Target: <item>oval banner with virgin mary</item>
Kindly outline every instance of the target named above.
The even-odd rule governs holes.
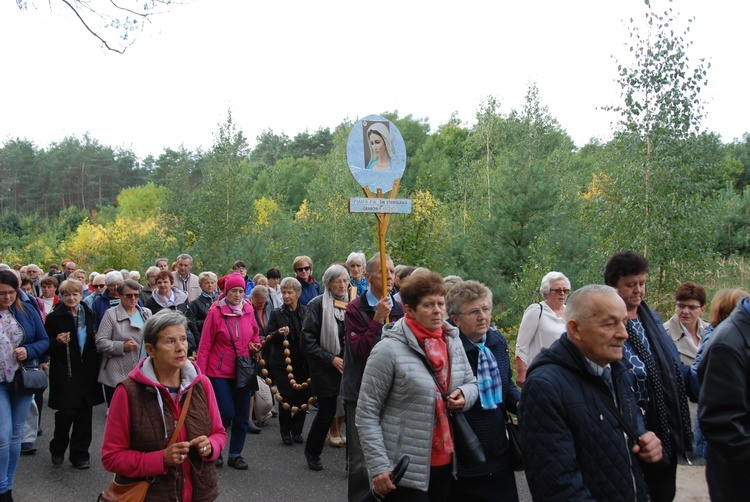
[[[392,189],[396,180],[402,178],[406,163],[406,152],[403,138],[397,127],[390,121],[382,116],[370,115],[357,122],[350,132],[347,144],[347,158],[350,170],[358,183],[364,188],[368,188],[374,193],[380,188],[385,194]]]

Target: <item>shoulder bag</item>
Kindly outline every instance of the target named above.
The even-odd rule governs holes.
[[[125,484],[117,483],[117,474],[115,474],[113,479],[105,491],[99,494],[97,502],[143,502],[147,496],[148,490],[155,479],[154,477],[148,477],[144,480]],[[175,443],[184,423],[188,408],[190,404],[193,389],[192,387],[188,390],[179,418],[178,423],[173,433],[167,446],[168,447]]]
[[[236,388],[242,390],[255,391],[259,390],[258,383],[258,364],[254,357],[250,356],[239,356],[229,323],[229,319],[225,317],[229,337],[235,353],[235,370]],[[237,332],[237,326],[235,322],[235,332]]]
[[[462,412],[457,412],[449,410],[448,405],[448,397],[439,383],[429,360],[423,357],[423,361],[434,380],[437,387],[440,392],[449,414],[449,420],[455,452],[459,464],[465,467],[470,468],[482,464],[486,462],[486,457],[481,443]]]

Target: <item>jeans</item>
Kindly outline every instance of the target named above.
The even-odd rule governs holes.
[[[0,382],[0,494],[5,493],[13,488],[13,483],[20,456],[22,432],[25,420],[29,412],[30,406],[34,395],[24,395],[16,394],[12,389],[13,383]]]
[[[250,402],[253,392],[246,390],[238,390],[235,386],[235,380],[209,377],[213,387],[222,420],[222,425],[228,430],[231,424],[231,436],[229,444],[229,458],[241,456],[244,446],[249,424],[249,410]]]

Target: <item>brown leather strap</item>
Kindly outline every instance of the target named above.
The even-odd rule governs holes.
[[[168,447],[175,443],[185,420],[188,408],[190,403],[193,390],[192,386],[188,391],[182,407],[181,411],[177,425],[169,442],[167,446]]]

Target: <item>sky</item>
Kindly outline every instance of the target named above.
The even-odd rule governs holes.
[[[529,0],[522,2],[465,0],[457,2],[411,0],[367,2],[330,0],[318,2],[288,1],[193,0],[153,19],[123,55],[108,51],[82,27],[60,0],[29,0],[29,10],[20,12],[14,1],[0,1],[0,142],[23,137],[43,148],[70,135],[82,136],[86,132],[103,144],[131,149],[139,156],[158,155],[166,148],[209,149],[228,111],[253,146],[258,135],[265,130],[293,135],[388,111],[428,119],[433,132],[455,113],[469,127],[480,105],[489,95],[499,99],[502,113],[521,108],[528,84],[536,83],[543,103],[580,148],[592,138],[609,140],[617,116],[600,109],[620,102],[616,60],[628,61],[628,19],[642,19],[645,11],[642,0]],[[750,101],[746,87],[746,23],[750,15],[750,2],[677,0],[671,5],[681,18],[695,17],[689,37],[694,43],[689,52],[691,59],[707,58],[711,63],[705,90],[706,116],[702,125],[728,142],[750,131]],[[670,5],[664,0],[652,0],[660,10]]]

